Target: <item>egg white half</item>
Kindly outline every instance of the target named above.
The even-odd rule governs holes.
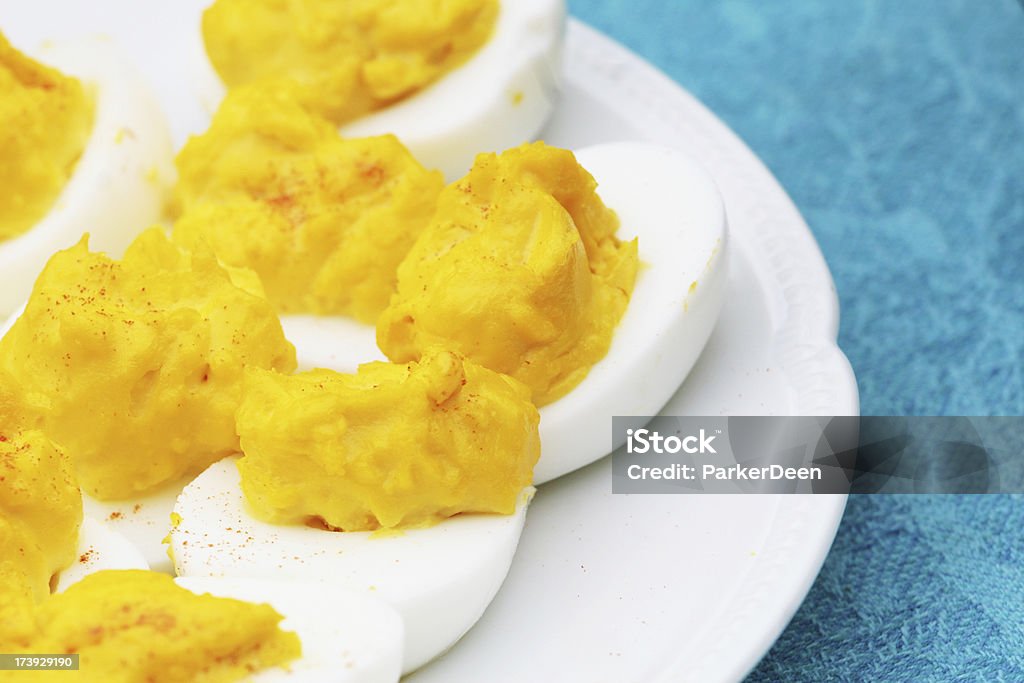
[[[677,150],[650,144],[622,142],[594,146],[576,151],[577,161],[597,179],[599,196],[619,215],[621,226],[617,236],[624,239],[638,238],[641,265],[629,306],[615,331],[609,352],[568,395],[539,409],[542,455],[534,471],[535,484],[547,481],[593,462],[624,444],[609,439],[612,416],[655,416],[679,388],[701,353],[717,321],[724,300],[727,281],[727,227],[725,209],[715,183],[697,162]]]
[[[302,656],[283,668],[277,667],[261,671],[247,678],[252,683],[393,683],[399,679],[403,645],[403,627],[401,617],[383,602],[361,593],[317,583],[272,580],[196,577],[181,577],[175,581],[190,592],[271,605],[284,617],[280,628],[297,633],[301,642]]]
[[[95,126],[71,177],[48,214],[26,233],[0,243],[0,315],[7,315],[26,300],[40,271],[54,252],[74,245],[86,231],[91,234],[90,247],[117,257],[139,232],[162,219],[168,190],[174,179],[173,150],[165,118],[142,79],[108,39],[93,38],[45,46],[32,56],[70,76],[78,77],[95,95]]]
[[[180,576],[237,577],[320,581],[373,595],[395,608],[404,619],[406,639],[402,670],[405,674],[421,666],[450,648],[482,616],[507,574],[521,534],[533,488],[524,491],[514,515],[459,515],[432,527],[392,533],[334,532],[296,525],[290,526],[269,524],[253,518],[247,510],[235,458],[228,458],[210,467],[184,490],[174,511],[182,518],[170,535],[176,570]]]
[[[375,361],[387,361],[386,357],[377,346],[375,327],[341,316],[284,315],[280,317],[285,337],[295,345],[298,370],[303,371],[324,368],[350,374],[356,372],[360,364]]]
[[[85,514],[107,529],[122,536],[135,546],[153,570],[169,574],[173,573],[173,564],[168,554],[168,546],[162,542],[171,531],[171,515],[178,496],[191,478],[187,478],[166,484],[152,492],[134,499],[125,501],[100,501],[83,492],[83,506]]]
[[[387,134],[395,134],[425,167],[442,171],[449,180],[457,179],[468,171],[477,153],[500,151],[534,139],[553,112],[561,82],[561,66],[566,20],[565,0],[501,0],[499,14],[493,34],[487,43],[465,63],[417,93],[389,107],[342,126],[339,132],[346,137],[363,137]],[[224,95],[225,88],[206,56],[198,26],[194,44],[195,80],[199,101],[213,114]]]
[[[541,484],[599,459],[621,445],[608,439],[612,416],[654,416],[682,384],[710,336],[724,301],[727,275],[727,225],[723,204],[714,182],[698,163],[679,151],[650,144],[622,142],[589,147],[575,152],[578,160],[599,182],[598,192],[606,204],[616,211],[622,223],[618,234],[623,240],[638,237],[641,266],[631,301],[614,334],[609,353],[592,368],[584,380],[562,399],[540,408],[541,457],[534,471],[534,484]],[[360,363],[385,359],[376,345],[374,327],[337,317],[287,316],[282,320],[287,338],[296,346],[300,369],[322,367],[352,373]]]
[[[94,519],[87,516],[83,520],[79,535],[79,542],[77,550],[77,557],[73,564],[58,575],[56,593],[64,592],[67,588],[93,573],[104,570],[149,569],[149,565],[135,546],[120,534],[107,528]]]

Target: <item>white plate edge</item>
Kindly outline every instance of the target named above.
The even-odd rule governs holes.
[[[627,91],[631,102],[641,102],[649,115],[689,136],[705,153],[696,155],[722,187],[728,213],[747,213],[769,229],[741,231],[744,239],[754,241],[782,291],[790,314],[776,335],[777,347],[785,350],[777,358],[787,377],[794,399],[794,415],[859,415],[859,395],[853,370],[837,343],[839,304],[832,276],[812,232],[781,185],[759,158],[724,123],[671,78],[621,44],[573,18],[569,25],[571,52],[618,92]],[[750,672],[782,633],[813,584],[830,549],[847,503],[846,495],[781,496],[773,530],[762,550],[758,579],[732,596],[731,604],[743,604],[735,619],[700,635],[701,640],[717,645],[695,667],[691,661],[675,661],[658,677],[665,681],[738,681]],[[766,192],[727,194],[725,185],[766,185]],[[779,534],[777,522],[785,517],[792,522]],[[793,566],[804,570],[793,574]]]

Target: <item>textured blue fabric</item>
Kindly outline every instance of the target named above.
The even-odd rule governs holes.
[[[842,305],[841,343],[859,378],[863,414],[1021,415],[1024,410],[1024,8],[1013,0],[831,0],[824,2],[766,2],[762,0],[570,0],[571,12],[643,55],[695,94],[732,127],[772,169],[805,215],[834,273]],[[807,601],[749,681],[1024,681],[1024,496],[862,496],[851,498],[835,544]]]

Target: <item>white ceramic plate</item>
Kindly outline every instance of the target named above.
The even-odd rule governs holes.
[[[772,645],[809,589],[830,546],[846,500],[841,496],[612,496],[610,464],[605,460],[540,488],[509,578],[482,621],[445,657],[410,677],[416,683],[452,683],[734,681],[741,679]],[[565,95],[544,136],[551,144],[573,147],[615,140],[643,140],[678,146],[703,162],[720,185],[729,216],[732,243],[730,285],[723,316],[696,368],[664,411],[670,414],[858,414],[857,389],[849,364],[836,345],[838,306],[830,274],[807,226],[773,176],[720,121],[665,76],[614,42],[575,22],[570,24]],[[55,0],[0,4],[0,26],[21,46],[83,33],[106,32],[119,41],[158,90],[179,145],[187,132],[201,129],[204,116],[190,85],[186,52],[200,0],[172,3],[107,0],[85,3]]]

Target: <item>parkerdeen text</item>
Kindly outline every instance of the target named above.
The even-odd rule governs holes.
[[[819,466],[786,467],[779,465],[755,466],[746,467],[740,464],[725,466],[706,464],[700,466],[675,463],[661,467],[652,467],[635,464],[629,466],[626,471],[627,477],[633,480],[682,480],[686,481],[707,480],[769,480],[802,481],[821,480],[823,475]]]

